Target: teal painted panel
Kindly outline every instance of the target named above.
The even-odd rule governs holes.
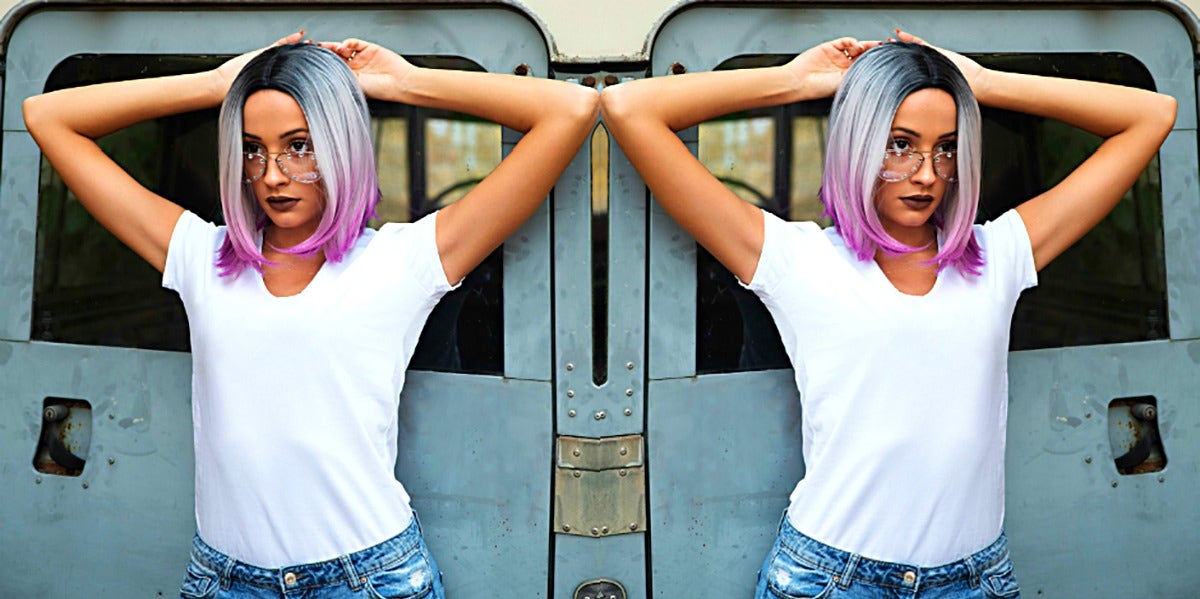
[[[1175,339],[1187,339],[1200,337],[1200,259],[1200,194],[1200,178],[1197,174],[1200,163],[1197,152],[1197,136],[1195,130],[1175,130],[1168,137],[1159,153],[1162,186],[1163,236],[1166,265],[1170,338]],[[1190,112],[1185,104],[1181,103],[1180,110]]]
[[[553,586],[553,599],[573,599],[575,589],[582,583],[602,578],[617,581],[626,589],[627,599],[647,599],[645,535],[638,533],[594,538],[566,535],[555,535],[555,564]]]
[[[401,400],[397,475],[411,495],[413,508],[419,512],[426,540],[443,574],[449,597],[489,596],[502,588],[506,597],[546,597],[550,540],[550,478],[552,470],[552,400],[550,383],[479,376],[410,371]]]
[[[1200,385],[1200,342],[1161,342],[1022,352],[1010,354],[1010,396],[1007,463],[1006,525],[1016,571],[1026,596],[1065,597],[1139,597],[1176,598],[1194,597],[1200,582],[1196,548],[1200,526],[1200,408],[1195,391]],[[1124,476],[1117,473],[1108,434],[1107,410],[1111,399],[1152,394],[1157,398],[1159,425],[1168,463],[1162,472]]]
[[[193,500],[193,455],[190,394],[190,354],[50,344],[0,342],[0,483],[4,493],[0,505],[0,597],[47,598],[76,596],[85,588],[87,596],[119,598],[177,596],[195,530]],[[40,433],[43,401],[47,396],[80,399],[91,403],[93,422],[88,460],[80,477],[61,476],[37,472],[31,464]]]
[[[0,339],[23,341],[30,339],[37,209],[37,176],[40,160],[40,152],[30,136],[23,132],[4,132],[1,138],[3,146],[0,156],[0,308]]]
[[[757,372],[650,381],[647,432],[650,495],[651,562],[655,597],[752,597],[757,573],[773,542],[790,493],[805,471],[801,451],[801,412],[799,400],[791,370]]]

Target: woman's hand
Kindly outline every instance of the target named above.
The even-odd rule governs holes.
[[[952,61],[960,70],[978,100],[982,103],[981,95],[986,91],[984,82],[989,71],[975,61],[956,52],[928,44],[925,40],[896,28],[895,33],[899,41],[915,43],[928,46],[938,51]]]
[[[223,99],[234,81],[243,68],[255,57],[268,48],[288,44],[300,42],[305,32],[301,30],[279,39],[270,46],[253,50],[230,59],[212,71],[215,83],[214,87],[220,98]]]
[[[396,53],[382,46],[359,39],[352,38],[339,42],[320,42],[321,46],[333,51],[341,57],[355,74],[365,95],[369,98],[398,101],[405,78],[417,68]]]
[[[815,99],[832,96],[854,60],[868,50],[879,45],[880,41],[860,41],[851,37],[844,37],[809,48],[784,66],[798,79],[798,88],[803,96]]]

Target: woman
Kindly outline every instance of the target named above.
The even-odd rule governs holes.
[[[302,31],[261,52],[243,55],[210,72],[67,89],[26,100],[26,126],[72,191],[100,223],[162,273],[164,285],[181,293],[192,333],[197,536],[181,593],[188,597],[279,597],[285,592],[324,597],[442,597],[442,579],[421,537],[405,491],[392,474],[397,454],[397,404],[405,369],[423,325],[435,303],[536,210],[595,122],[598,98],[592,89],[541,79],[416,68],[386,48],[358,40],[316,45],[299,43]],[[365,97],[470,113],[526,134],[495,171],[458,202],[412,225],[386,225],[377,232],[365,228],[379,198]],[[227,226],[216,227],[139,185],[97,147],[93,139],[146,119],[222,104],[219,135],[222,202]]]
[[[780,533],[759,574],[758,597],[1011,597],[1019,594],[1002,532],[1004,443],[1007,406],[1006,354],[1010,319],[1020,291],[1037,283],[1035,274],[1098,223],[1133,183],[1172,129],[1175,100],[1152,92],[1096,83],[995,72],[955,53],[935,49],[899,31],[900,43],[861,42],[847,37],[814,47],[781,67],[653,78],[605,89],[600,105],[607,125],[659,201],[675,220],[763,300],[775,319],[794,369],[803,404],[806,476],[794,490]],[[673,133],[721,114],[830,96],[834,95],[821,197],[834,226],[823,231],[813,223],[787,223],[739,200],[704,169]],[[973,226],[979,194],[980,104],[1054,118],[1108,139],[1063,182],[986,225]]]

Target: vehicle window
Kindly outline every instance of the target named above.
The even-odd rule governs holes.
[[[32,339],[65,343],[179,351],[189,351],[188,329],[181,302],[174,293],[161,288],[161,276],[91,218],[43,158],[40,173]],[[500,162],[500,126],[459,114],[434,112],[409,106],[371,102],[382,198],[374,228],[386,222],[411,222],[458,199]],[[217,109],[212,109],[152,120],[99,139],[100,146],[142,184],[208,220],[222,224],[217,177]],[[413,368],[456,372],[503,373],[502,251],[497,250],[433,311],[411,364]],[[47,79],[46,91],[106,81],[199,71],[220,64],[226,56],[76,55],[60,63]],[[418,65],[480,70],[467,60],[438,57],[410,57]]]
[[[1166,283],[1163,247],[1161,183],[1157,156],[1117,208],[1095,229],[1040,273],[1040,286],[1024,293],[1014,315],[1010,348],[1016,350],[1126,342],[1167,338]],[[814,220],[827,227],[818,197],[830,100],[824,100],[730,115],[699,125],[698,158],[738,196],[789,221]],[[1101,139],[1052,120],[987,108],[983,110],[983,176],[978,223],[990,220],[1057,183],[1099,146]],[[770,315],[754,295],[739,286],[733,276],[702,249],[698,247],[697,276],[697,373],[787,368],[789,364]],[[1116,54],[992,54],[973,56],[986,66],[1011,71],[1103,81],[1153,89],[1153,81],[1144,66],[1131,56]],[[791,57],[760,55],[734,58],[717,68],[741,68],[781,64]]]

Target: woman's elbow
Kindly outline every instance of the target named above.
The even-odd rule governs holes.
[[[23,101],[22,106],[22,110],[24,122],[28,131],[33,132],[39,129],[45,118],[44,99],[42,96],[31,96]]]
[[[600,113],[606,125],[610,128],[621,128],[635,113],[633,107],[637,103],[632,97],[631,88],[627,83],[604,88],[600,95]]]

